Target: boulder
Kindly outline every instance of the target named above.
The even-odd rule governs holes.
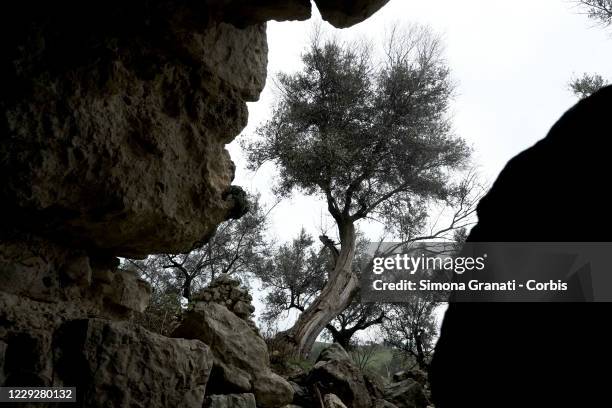
[[[409,378],[399,382],[393,383],[386,387],[384,394],[386,400],[392,403],[399,408],[424,408],[428,406],[429,402],[421,384],[414,380]]]
[[[385,386],[385,381],[383,377],[376,373],[367,371],[363,373],[363,374],[367,389],[370,395],[374,399],[379,398],[383,398]]]
[[[244,394],[236,394],[214,395],[210,395],[206,397],[203,408],[256,408],[256,403],[255,398],[253,394],[246,393]]]
[[[253,387],[258,406],[266,408],[273,408],[282,406],[293,400],[293,389],[289,383],[283,378],[269,370],[262,370],[256,374],[253,383]]]
[[[339,343],[332,343],[331,345],[323,349],[320,353],[317,359],[317,362],[322,361],[352,361],[349,355]]]
[[[1,372],[4,379],[0,384],[10,385],[51,386],[54,378],[59,377],[55,374],[54,361],[54,348],[59,344],[54,338],[57,331],[65,322],[77,319],[87,319],[89,315],[94,315],[100,312],[95,303],[60,301],[49,301],[43,302],[15,294],[0,291],[0,344],[4,344],[4,366]]]
[[[427,372],[426,374],[423,370],[417,369],[408,370],[400,371],[392,375],[393,382],[399,382],[409,378],[414,380],[421,384],[422,386],[426,386],[428,379]]]
[[[24,234],[9,234],[0,229],[0,291],[47,302],[56,301],[68,295],[63,288],[73,286],[74,282],[64,277],[60,271],[72,268],[67,266],[72,258],[84,256],[84,252],[72,252],[61,246]],[[83,286],[81,282],[74,285],[79,288]],[[92,269],[87,264],[86,269]]]
[[[353,408],[370,408],[372,402],[367,387],[366,382],[360,369],[348,358],[348,354],[339,345],[335,344],[322,351],[317,362],[308,374],[305,383],[310,386],[317,385],[323,394],[329,393],[334,394],[341,398],[344,403]]]
[[[113,275],[113,281],[109,284],[102,284],[101,286],[103,295],[106,302],[114,306],[139,312],[143,312],[149,304],[151,293],[151,288],[149,284],[138,276],[135,272],[122,269],[118,269]]]
[[[0,239],[0,297],[4,294],[13,294],[29,299],[57,305],[58,311],[67,308],[64,303],[69,302],[75,305],[75,309],[88,310],[80,316],[94,316],[118,319],[127,319],[135,312],[142,312],[148,305],[151,293],[150,285],[133,272],[118,268],[119,262],[117,258],[110,256],[88,256],[83,251],[71,250],[43,239],[30,237],[23,234],[3,234],[4,241]]]
[[[265,342],[253,328],[244,320],[238,317],[224,306],[215,302],[195,302],[191,309],[185,313],[183,320],[171,336],[200,340],[210,346],[214,359],[214,368],[209,386],[210,391],[216,393],[254,393],[258,405],[267,408],[279,407],[290,403],[293,398],[293,389],[290,384],[279,376],[273,373],[269,367],[269,356]]]
[[[323,399],[324,408],[347,408],[347,407],[342,401],[339,397],[334,394],[326,394]]]
[[[204,400],[205,389],[213,364],[212,353],[206,345],[197,340],[174,339],[155,334],[135,325],[125,322],[111,322],[100,319],[84,319],[66,322],[55,334],[53,341],[54,370],[57,377],[54,382],[60,381],[65,386],[76,386],[78,391],[77,397],[83,406],[94,407],[121,406],[170,407],[187,407],[200,408]]]

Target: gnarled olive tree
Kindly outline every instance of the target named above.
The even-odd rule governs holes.
[[[447,113],[453,88],[438,39],[425,28],[415,26],[403,32],[394,31],[385,44],[383,58],[375,58],[370,48],[316,37],[303,55],[303,68],[298,72],[278,75],[278,100],[271,117],[257,132],[259,137],[245,145],[252,170],[269,161],[275,162],[279,172],[278,194],[286,194],[296,189],[308,195],[319,195],[326,201],[328,210],[337,227],[338,243],[329,243],[334,265],[319,296],[308,305],[295,324],[285,335],[295,353],[303,356],[308,353],[317,337],[330,321],[347,307],[358,289],[358,280],[352,266],[355,253],[357,221],[374,216],[389,222],[418,218],[425,202],[432,200],[452,200],[457,191],[450,175],[465,166],[470,154],[463,140],[453,134]]]

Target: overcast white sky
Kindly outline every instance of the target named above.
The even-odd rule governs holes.
[[[516,0],[511,2],[499,0],[392,0],[369,20],[348,29],[338,30],[323,22],[325,32],[353,38],[362,37],[381,40],[387,28],[396,23],[418,23],[428,25],[444,39],[448,63],[458,87],[452,110],[456,132],[474,147],[474,159],[487,179],[492,182],[508,160],[546,135],[550,127],[577,100],[567,89],[569,79],[585,72],[598,73],[612,80],[612,31],[602,28],[582,15],[571,0]],[[268,24],[269,59],[267,85],[258,102],[249,104],[249,123],[242,137],[252,135],[256,127],[268,118],[274,101],[271,78],[278,72],[292,72],[301,68],[300,55],[307,45],[313,25],[321,21],[317,11],[308,22],[272,22]],[[315,236],[327,227],[330,234],[334,233],[331,222],[325,220],[326,208],[319,200],[296,195],[293,199],[281,203],[270,215],[270,234],[280,242],[290,240],[303,227]],[[227,147],[237,165],[236,184],[261,194],[265,201],[272,202],[270,188],[275,171],[270,167],[260,169],[257,174],[248,173],[237,140]],[[260,300],[256,298],[257,314],[263,309]],[[376,230],[375,226],[362,226],[368,232]]]
[[[339,30],[324,22],[325,32],[349,37],[382,39],[385,29],[396,23],[424,23],[443,36],[449,66],[457,86],[457,95],[452,106],[455,130],[474,147],[474,160],[488,180],[493,181],[509,159],[543,137],[561,114],[575,102],[575,97],[566,89],[569,79],[584,72],[595,72],[612,79],[612,33],[580,14],[571,0],[516,0],[511,2],[498,0],[392,0],[368,20],[348,29]],[[297,71],[301,66],[300,55],[306,46],[314,23],[322,21],[316,10],[312,19],[305,22],[268,22],[269,63],[267,85],[258,102],[249,104],[249,123],[242,135],[252,135],[255,128],[269,117],[274,98],[271,78],[276,73]],[[315,235],[331,223],[324,221],[325,207],[315,199],[297,196],[280,204],[271,215],[271,234],[283,241],[293,238],[302,226]],[[236,184],[261,193],[265,200],[271,200],[270,187],[274,171],[270,168],[263,168],[256,174],[248,173],[237,141],[228,146],[237,167]]]

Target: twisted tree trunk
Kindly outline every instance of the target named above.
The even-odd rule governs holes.
[[[338,224],[340,236],[340,247],[333,270],[329,273],[329,279],[318,297],[300,316],[298,320],[292,328],[284,334],[288,339],[289,347],[293,349],[292,354],[307,358],[316,339],[325,327],[329,323],[350,304],[358,289],[359,285],[358,279],[352,268],[355,251],[356,238],[353,220],[347,220]]]
[[[330,333],[333,339],[333,342],[340,344],[347,352],[351,349],[351,345],[350,341],[356,330],[337,330],[331,323],[327,325],[326,324],[326,328]]]

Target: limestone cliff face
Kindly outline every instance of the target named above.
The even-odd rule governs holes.
[[[0,385],[43,386],[76,385],[94,391],[79,396],[79,406],[159,406],[201,407],[212,364],[211,352],[202,341],[164,338],[124,322],[132,312],[145,309],[151,289],[135,275],[118,268],[117,256],[143,257],[150,253],[187,251],[207,239],[224,219],[241,217],[247,208],[244,191],[232,185],[234,166],[225,147],[247,124],[247,101],[256,101],[265,84],[267,59],[266,20],[308,19],[311,1],[167,0],[46,1],[27,0],[0,5],[0,200],[3,210],[0,216]],[[357,23],[378,9],[385,1],[334,2],[321,0],[316,2],[324,17],[339,27]],[[118,361],[93,375],[111,355]],[[146,396],[146,388],[156,392]]]
[[[43,30],[15,39],[16,55],[3,87],[14,97],[2,101],[4,116],[0,146],[0,200],[12,209],[5,222],[75,246],[126,256],[139,257],[150,253],[187,251],[211,234],[217,225],[228,217],[236,203],[230,189],[234,170],[233,163],[224,147],[247,123],[246,101],[256,100],[265,83],[267,52],[265,25],[259,24],[240,29],[226,23],[213,20],[203,12],[168,2],[165,10],[144,7],[138,10],[118,3],[113,10],[98,10],[102,15],[115,14],[119,17],[98,24],[95,15],[83,19],[75,10],[51,11]]]
[[[219,223],[233,215],[239,199],[230,188],[235,167],[224,147],[247,125],[246,101],[256,101],[265,84],[267,56],[265,25],[267,19],[305,19],[311,14],[309,1],[270,2],[222,1],[110,1],[89,4],[70,1],[54,4],[25,0],[18,10],[3,10],[4,47],[0,133],[0,201],[11,210],[3,215],[3,223],[76,246],[121,256],[140,257],[150,253],[187,251],[212,234]],[[361,20],[376,8],[362,4],[355,9],[320,0],[321,11],[342,26]]]

